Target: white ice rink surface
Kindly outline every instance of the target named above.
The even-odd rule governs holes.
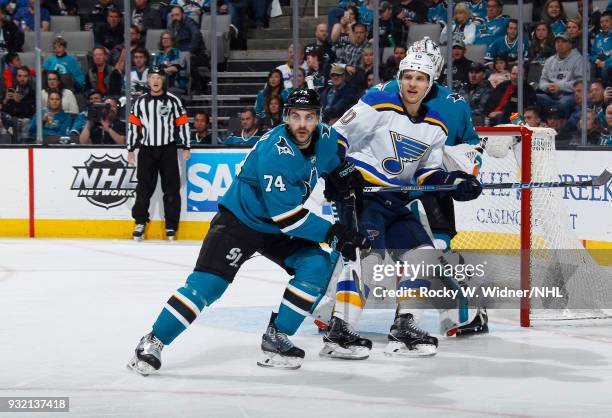
[[[389,311],[367,311],[359,328],[374,340],[374,349],[369,360],[350,362],[318,358],[322,339],[309,319],[292,340],[308,353],[301,369],[294,371],[269,370],[256,366],[261,335],[272,311],[280,301],[287,277],[280,269],[259,257],[246,263],[233,285],[216,305],[204,311],[194,324],[163,352],[163,366],[159,374],[145,378],[128,371],[125,365],[140,337],[146,333],[170,294],[182,284],[192,269],[199,250],[199,242],[178,243],[77,240],[22,240],[0,239],[0,396],[70,396],[70,413],[0,413],[0,418],[7,416],[134,417],[416,417],[439,416],[466,417],[612,417],[612,321],[606,320],[551,324],[523,330],[515,322],[491,314],[491,334],[460,340],[441,337],[438,355],[430,359],[387,359],[382,352],[393,313]],[[437,315],[433,313],[424,317],[424,327],[437,333]]]

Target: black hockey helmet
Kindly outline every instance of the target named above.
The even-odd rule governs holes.
[[[314,89],[298,88],[289,94],[288,98],[283,110],[283,120],[288,124],[288,117],[291,109],[315,110],[320,122],[321,116],[321,107],[319,94]]]
[[[313,89],[298,88],[291,93],[288,97],[287,102],[284,106],[285,109],[309,109],[320,110],[321,106],[319,94]]]

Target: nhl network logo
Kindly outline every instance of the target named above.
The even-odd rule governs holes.
[[[135,167],[129,167],[126,160],[120,155],[113,158],[106,153],[103,157],[99,157],[92,155],[84,164],[84,166],[75,166],[76,174],[70,190],[78,190],[78,197],[85,197],[88,201],[94,205],[107,209],[118,206],[126,202],[128,198],[134,197],[136,188],[135,171]]]

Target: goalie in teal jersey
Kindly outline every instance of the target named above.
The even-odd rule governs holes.
[[[354,230],[340,223],[333,224],[307,210],[303,205],[314,188],[319,177],[323,176],[337,188],[347,190],[363,187],[362,177],[339,157],[337,135],[334,129],[320,122],[320,103],[318,94],[313,90],[299,89],[291,93],[285,108],[284,123],[263,136],[245,158],[239,174],[219,203],[219,211],[212,221],[193,272],[188,277],[186,283],[171,295],[152,327],[152,332],[142,337],[128,366],[144,376],[161,368],[161,352],[164,346],[169,344],[194,321],[204,308],[219,299],[236,275],[242,264],[256,252],[275,262],[293,276],[286,288],[278,312],[273,312],[267,329],[262,338],[262,357],[257,364],[261,366],[294,369],[299,367],[306,353],[291,342],[288,336],[294,334],[325,291],[330,278],[332,265],[329,253],[321,249],[319,243],[326,242],[345,257],[355,259],[357,248],[369,248],[369,241]]]

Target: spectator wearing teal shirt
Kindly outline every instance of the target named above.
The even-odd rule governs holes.
[[[72,117],[67,113],[62,110],[61,98],[61,94],[57,92],[51,92],[48,97],[47,108],[42,110],[43,130],[43,137],[50,136],[67,136],[72,124]],[[30,129],[31,138],[35,138],[36,132],[36,118],[32,118]]]
[[[235,133],[227,137],[223,142],[224,145],[254,145],[261,137],[257,124],[258,124],[257,117],[253,109],[247,108],[241,113],[240,117],[241,133]]]
[[[209,116],[205,112],[199,111],[194,116],[193,123],[194,131],[191,135],[190,141],[191,145],[198,144],[212,144],[212,135],[209,131]]]
[[[277,69],[273,69],[275,70],[270,71],[267,78],[267,82],[264,88],[259,91],[256,98],[255,105],[255,113],[257,118],[263,118],[265,114],[264,103],[272,96],[277,96],[281,97],[284,87],[283,79],[283,75],[281,71]]]
[[[172,92],[176,89],[185,92],[187,88],[187,80],[185,72],[186,68],[185,60],[181,56],[180,51],[176,46],[176,40],[171,31],[165,31],[161,33],[158,46],[159,50],[156,55],[153,65],[163,68],[166,74],[167,88]]]
[[[548,22],[554,35],[561,33],[566,31],[567,23],[567,19],[562,3],[558,0],[547,0],[543,7],[542,12],[542,19],[544,22]]]
[[[487,18],[487,0],[469,0],[468,6],[475,19],[483,21]]]
[[[51,56],[44,61],[43,68],[46,71],[56,71],[60,74],[65,75],[69,75],[73,80],[75,85],[79,90],[84,86],[85,78],[78,60],[73,55],[68,55],[66,51],[67,47],[67,41],[60,36],[57,36],[53,42],[53,47],[55,55]]]
[[[477,25],[476,32],[476,38],[474,44],[489,45],[493,43],[498,38],[503,37],[506,33],[506,29],[509,18],[502,15],[503,6],[500,0],[487,0],[487,17],[483,22]]]
[[[444,1],[440,0],[432,0],[432,6],[428,8],[427,21],[431,23],[436,23],[445,24],[447,20],[447,6]]]
[[[590,58],[596,68],[597,75],[602,77],[605,85],[611,84],[612,72],[612,11],[605,11],[600,18],[601,31],[597,35],[594,40]]]
[[[358,23],[366,24],[368,33],[372,34],[372,26],[374,15],[374,0],[369,0],[364,4],[358,7]]]
[[[493,69],[493,65],[496,58],[500,56],[506,56],[510,65],[517,63],[518,57],[518,21],[515,19],[509,19],[507,27],[507,32],[506,36],[497,39],[488,47],[484,58],[485,64],[489,69]],[[527,59],[528,43],[525,36],[523,41],[524,45],[524,54]]]

